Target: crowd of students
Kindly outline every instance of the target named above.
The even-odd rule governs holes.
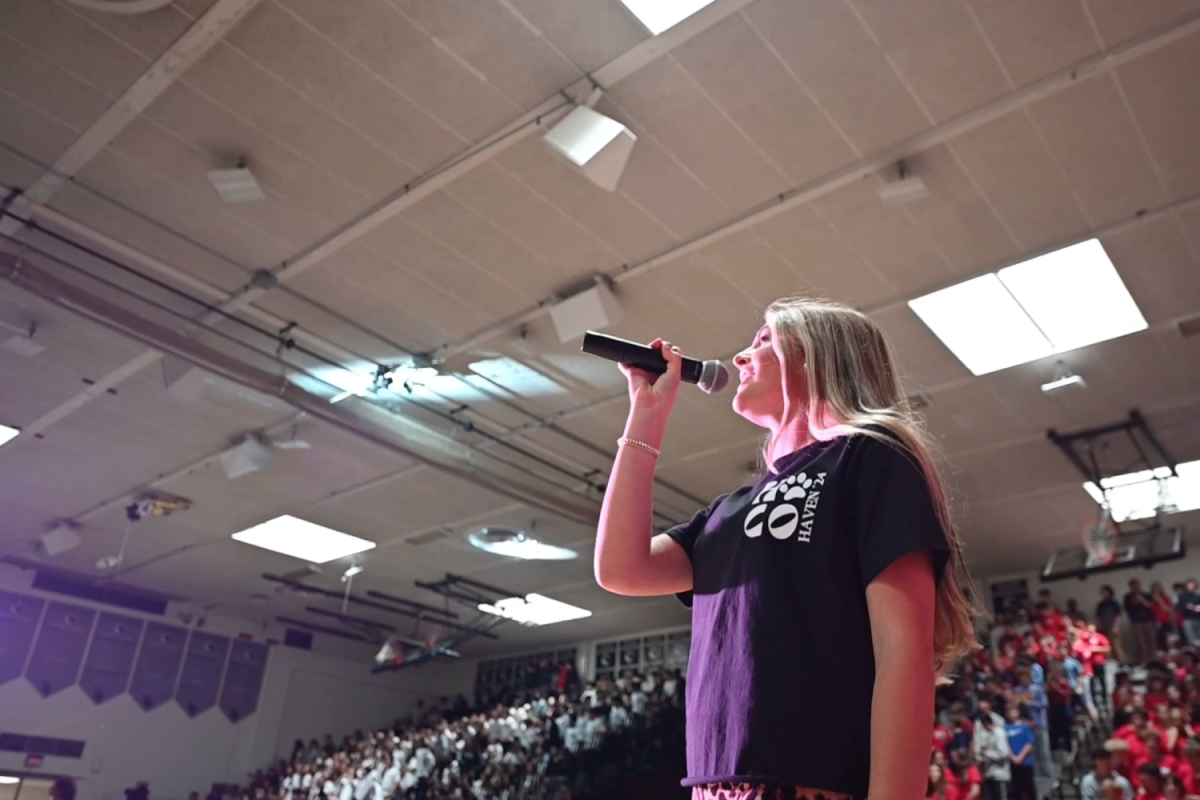
[[[1078,721],[1105,733],[1091,755],[1091,770],[1076,783],[1083,800],[1180,800],[1200,793],[1200,740],[1195,739],[1191,720],[1200,717],[1200,660],[1192,646],[1200,635],[1200,598],[1194,581],[1178,586],[1173,599],[1156,582],[1147,593],[1134,580],[1119,604],[1112,589],[1105,586],[1091,621],[1071,600],[1060,610],[1048,590],[995,617],[978,653],[958,667],[954,682],[938,688],[927,796],[939,800],[1036,800],[1057,789],[1058,763],[1080,740],[1073,734]],[[626,797],[655,796],[687,796],[677,785],[683,768],[683,675],[674,670],[581,684],[573,670],[541,670],[507,689],[504,697],[488,696],[486,710],[469,712],[465,698],[415,708],[410,719],[385,730],[296,744],[291,759],[255,775],[248,788],[225,787],[211,800],[561,800],[618,793]],[[641,779],[622,793],[613,787],[636,763]],[[645,780],[645,774],[659,774],[661,781]]]
[[[516,800],[570,800],[610,793],[633,770],[643,777],[657,772],[669,776],[677,791],[683,751],[683,676],[672,670],[566,687],[558,693],[558,673],[548,690],[534,690],[483,711],[460,714],[462,701],[441,704],[427,711],[420,705],[409,721],[398,721],[389,729],[350,735],[337,746],[329,735],[322,742],[296,743],[291,759],[256,774],[247,788],[224,787],[221,798],[264,800]]]
[[[1060,610],[1048,590],[997,617],[978,654],[960,668],[956,682],[939,690],[927,795],[942,800],[1035,800],[1056,790],[1057,764],[1081,739],[1074,735],[1077,721],[1106,734],[1091,754],[1091,770],[1077,783],[1082,800],[1179,800],[1200,793],[1195,774],[1200,764],[1200,741],[1194,740],[1191,720],[1200,715],[1200,666],[1193,646],[1200,635],[1200,601],[1195,581],[1177,585],[1171,598],[1156,581],[1146,593],[1135,579],[1119,605],[1111,587],[1103,587],[1093,623],[1072,601]],[[1122,634],[1127,635],[1129,648],[1122,648]],[[1130,625],[1123,627],[1122,610]]]

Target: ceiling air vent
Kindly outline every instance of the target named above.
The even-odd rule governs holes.
[[[1177,328],[1180,334],[1185,338],[1191,337],[1200,334],[1200,314],[1188,318],[1177,321]]]
[[[68,0],[71,4],[88,9],[110,13],[127,14],[138,14],[153,11],[169,5],[173,0]]]
[[[447,537],[447,533],[439,529],[415,535],[405,540],[409,545],[419,546],[427,544]]]

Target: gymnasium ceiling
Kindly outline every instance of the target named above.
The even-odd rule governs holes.
[[[559,342],[545,307],[603,275],[612,278],[625,315],[609,332],[641,341],[663,334],[699,357],[728,357],[746,343],[771,298],[798,292],[829,296],[866,310],[890,336],[946,454],[970,561],[980,576],[1034,570],[1095,512],[1078,475],[1044,435],[1118,421],[1138,407],[1178,461],[1200,458],[1200,337],[1184,338],[1176,323],[1200,311],[1200,9],[1196,0],[723,0],[655,38],[616,0],[186,0],[141,15],[102,14],[58,0],[6,0],[0,19],[0,183],[22,193],[9,207],[39,229],[2,222],[5,278],[21,264],[63,287],[36,292],[20,280],[0,282],[0,339],[35,328],[36,356],[0,350],[0,422],[23,432],[0,450],[1,556],[109,580],[95,562],[120,548],[128,501],[149,487],[193,500],[191,511],[136,523],[116,579],[240,618],[263,620],[339,604],[277,591],[259,575],[295,571],[302,563],[231,541],[230,533],[287,513],[375,541],[353,588],[436,602],[413,583],[455,572],[517,592],[537,591],[593,610],[591,619],[537,630],[509,628],[475,653],[570,642],[687,622],[674,600],[609,597],[592,582],[590,525],[627,406],[619,372]],[[916,318],[905,302],[930,290],[1098,235],[1150,325],[1146,331],[1061,356],[1088,388],[1043,395],[1057,358],[974,378]],[[684,389],[664,448],[657,499],[663,525],[746,480],[760,437],[719,398]],[[596,109],[628,125],[639,137],[617,191],[603,192],[558,161],[540,139],[568,101],[590,93],[589,77],[604,90]],[[445,357],[444,375],[379,403],[359,397],[302,416],[289,393],[363,374],[414,353]],[[581,550],[573,562],[518,562],[471,549],[464,532],[497,523],[533,529],[537,538]],[[216,459],[237,437],[262,430],[273,441],[304,440],[308,449],[275,449],[267,468],[230,482]],[[205,174],[245,157],[267,196],[259,203],[223,204]],[[874,191],[901,158],[930,190],[927,198],[887,208]],[[77,522],[83,543],[50,560],[33,545],[57,519]],[[164,374],[187,370],[183,355],[225,375],[191,374],[184,389],[165,390]],[[338,592],[344,564],[332,563],[309,583]]]

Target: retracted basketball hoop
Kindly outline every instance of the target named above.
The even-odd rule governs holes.
[[[1100,517],[1085,524],[1081,530],[1081,536],[1082,544],[1087,553],[1085,568],[1089,569],[1110,564],[1115,560],[1120,540],[1120,530],[1112,520],[1107,508],[1104,508]]]

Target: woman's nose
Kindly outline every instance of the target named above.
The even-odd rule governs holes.
[[[733,357],[733,363],[735,367],[739,368],[743,365],[749,363],[750,359],[749,352],[744,350]]]

